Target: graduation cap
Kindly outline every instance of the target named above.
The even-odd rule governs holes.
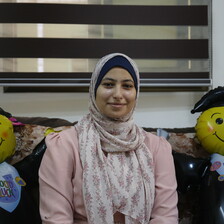
[[[4,111],[0,106],[0,115],[2,115],[8,118],[12,117],[11,113]]]
[[[192,115],[193,114],[196,112],[201,112],[213,107],[219,107],[224,106],[224,87],[218,86],[220,87],[214,88],[216,89],[211,90],[207,93],[196,103],[194,107],[191,111]]]
[[[0,106],[0,115],[2,115],[6,117],[12,122],[13,126],[21,126],[26,125],[18,121],[17,120],[16,118],[12,117],[12,114],[8,112],[4,111]]]

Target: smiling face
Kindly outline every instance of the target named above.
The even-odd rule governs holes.
[[[213,107],[203,112],[200,116],[197,121],[197,125],[195,127],[196,133],[199,140],[204,148],[210,153],[217,153],[223,155],[224,155],[224,107]]]
[[[13,131],[13,127],[11,121],[7,118],[4,116],[0,115],[0,163],[1,163],[7,158],[12,155],[13,155],[15,149],[16,141],[15,136]]]
[[[134,107],[136,102],[136,90],[134,86],[134,82],[131,76],[128,71],[122,68],[115,67],[107,72],[100,84],[96,92],[96,104],[100,112],[104,115],[110,118],[114,119],[118,119],[123,117],[130,113]]]

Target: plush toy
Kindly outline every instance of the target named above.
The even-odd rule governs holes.
[[[224,87],[219,87],[210,91],[206,94],[195,104],[194,108],[191,112],[193,113],[198,112],[202,112],[197,120],[197,123],[195,127],[197,137],[204,149],[211,154],[210,159],[210,163],[202,179],[200,193],[201,191],[200,200],[200,223],[207,224],[224,224]]]
[[[26,183],[20,176],[16,168],[12,166],[6,162],[7,158],[13,155],[15,150],[16,144],[16,139],[13,130],[13,126],[11,121],[6,116],[0,115],[0,224],[25,223],[35,223],[34,219],[35,215],[35,210],[30,196],[26,190]]]

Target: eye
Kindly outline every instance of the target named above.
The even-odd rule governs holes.
[[[125,82],[122,84],[123,88],[127,89],[131,89],[135,87],[134,86],[132,82],[128,81],[129,82]]]
[[[113,87],[115,85],[111,82],[105,82],[101,84],[103,85],[103,86],[107,88]]]
[[[123,87],[127,89],[129,89],[133,88],[133,85],[131,84],[124,84]]]
[[[216,121],[217,124],[219,125],[223,123],[223,119],[221,118],[217,118]]]

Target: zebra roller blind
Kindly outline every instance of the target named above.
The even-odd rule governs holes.
[[[123,52],[135,60],[139,67],[141,76],[141,89],[146,91],[157,90],[185,90],[197,90],[206,89],[211,86],[211,26],[210,17],[211,5],[210,1],[196,1],[196,5],[192,5],[190,1],[165,1],[173,3],[168,5],[160,4],[149,4],[156,1],[146,1],[146,5],[137,0],[131,5],[127,5],[127,1],[105,1],[98,4],[80,0],[67,3],[54,3],[20,3],[0,3],[0,84],[7,91],[84,91],[88,89],[91,73],[97,60],[106,54],[114,52]],[[174,2],[182,2],[181,6]]]

